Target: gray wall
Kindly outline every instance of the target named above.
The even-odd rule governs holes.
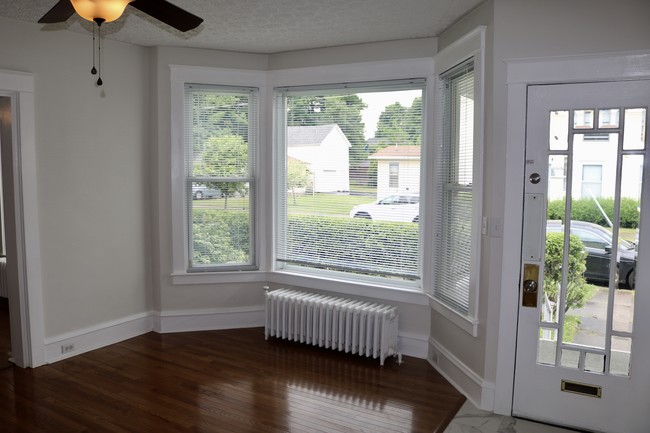
[[[96,87],[90,72],[92,61],[92,37],[64,31],[46,31],[40,26],[0,18],[0,68],[37,74],[35,96],[37,177],[41,246],[45,337],[52,337],[151,310],[150,274],[150,239],[148,182],[149,170],[148,124],[149,120],[148,53],[144,48],[108,41],[103,44],[103,88]]]

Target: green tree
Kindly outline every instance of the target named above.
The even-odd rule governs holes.
[[[380,140],[379,148],[391,145],[421,145],[422,107],[422,97],[415,98],[410,107],[404,107],[398,102],[388,105],[381,114],[378,121],[375,134],[375,138]]]
[[[218,94],[211,92],[193,92],[192,97],[192,135],[195,153],[201,153],[209,139],[216,136],[239,135],[247,142],[249,129],[248,118],[248,110],[249,106],[247,97],[238,95]]]
[[[241,136],[235,135],[223,135],[209,138],[205,144],[204,149],[201,153],[200,159],[194,163],[193,170],[193,177],[239,178],[247,176],[248,166],[248,147]],[[225,198],[224,203],[224,208],[227,208],[228,202],[228,198],[238,194],[242,195],[246,194],[246,182],[227,180],[220,180],[218,181],[209,181],[205,182],[206,186],[220,190]]]
[[[309,187],[311,183],[311,172],[309,169],[307,164],[293,158],[288,158],[287,175],[287,186],[292,193],[293,203],[296,204],[296,189]]]
[[[566,297],[565,312],[572,308],[582,308],[589,297],[591,292],[584,276],[587,253],[583,244],[576,235],[570,235],[569,241]],[[558,294],[562,279],[564,243],[564,233],[548,233],[546,240],[546,250],[544,268],[544,292],[553,304],[553,314],[556,314],[559,303]]]

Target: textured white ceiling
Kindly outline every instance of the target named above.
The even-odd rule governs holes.
[[[186,33],[179,32],[131,7],[127,7],[125,14],[117,21],[102,26],[102,32],[107,38],[144,46],[176,46],[206,48],[253,53],[272,53],[302,49],[435,36],[484,0],[236,0],[170,0],[174,4],[203,18],[204,22],[198,28]],[[58,0],[0,0],[0,16],[35,23],[55,4]],[[90,23],[80,19],[76,14],[65,23],[52,25],[42,25],[45,30],[68,30],[76,32],[88,32],[91,28]]]

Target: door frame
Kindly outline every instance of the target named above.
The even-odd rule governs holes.
[[[7,222],[14,220],[14,226],[6,225],[6,232],[11,231],[14,236],[8,237],[6,248],[15,258],[14,263],[7,268],[9,280],[17,283],[8,286],[10,318],[12,358],[19,367],[35,367],[45,364],[44,320],[40,244],[36,165],[35,108],[34,86],[35,76],[29,73],[0,70],[0,96],[8,98],[12,116],[10,136],[11,160],[3,163],[2,179],[12,191],[4,205],[5,215],[11,214],[11,218],[6,218]]]
[[[639,80],[650,80],[650,52],[631,52],[581,56],[516,60],[506,61],[507,107],[505,197],[503,226],[510,230],[504,230],[501,276],[500,312],[499,316],[494,405],[493,412],[510,416],[512,412],[516,350],[517,328],[511,325],[518,322],[518,311],[523,210],[527,99],[528,85]]]

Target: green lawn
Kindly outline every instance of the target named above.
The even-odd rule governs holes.
[[[376,200],[375,192],[372,191],[367,195],[327,194],[322,193],[312,194],[296,194],[295,203],[292,194],[288,194],[287,200],[288,206],[288,212],[293,214],[338,216],[347,218],[351,209],[358,204],[371,203]],[[196,209],[213,209],[218,210],[222,209],[235,210],[248,209],[248,197],[245,198],[239,197],[228,198],[226,208],[226,199],[222,198],[215,199],[193,200],[193,207]]]
[[[630,228],[620,228],[619,231],[619,238],[627,240],[631,242],[636,242],[636,229]]]
[[[349,217],[350,211],[355,205],[374,202],[376,198],[373,194],[368,196],[337,194],[315,194],[313,195],[297,195],[294,202],[292,195],[288,195],[288,212],[294,214],[310,214],[334,216]]]

